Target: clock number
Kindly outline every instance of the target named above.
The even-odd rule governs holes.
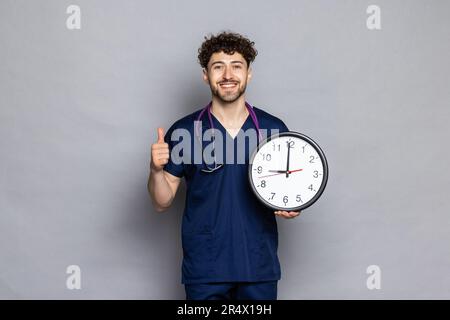
[[[271,159],[271,154],[262,154],[263,160],[265,160],[270,161]]]
[[[319,171],[315,170],[313,176],[314,178],[318,178],[318,172]]]
[[[286,205],[288,202],[288,196],[284,196],[283,199],[284,204]]]
[[[309,190],[314,191],[316,190],[313,190],[313,185],[311,184],[308,188]]]
[[[313,163],[314,163],[314,156],[311,155],[310,157],[310,161],[308,162]]]
[[[274,142],[273,144],[273,150],[276,151],[276,146],[278,146],[278,151],[282,150],[281,149],[280,144],[276,145],[275,144]]]
[[[269,198],[269,200],[273,200],[276,193],[271,192],[272,196],[273,197]]]
[[[266,186],[266,181],[264,180],[262,180],[260,186],[260,187],[265,188]]]
[[[296,201],[298,202],[302,202],[303,203],[302,199],[301,201],[301,196],[299,195],[296,196]]]
[[[306,143],[302,148],[302,153],[306,152],[305,151],[305,147],[308,145]]]
[[[289,147],[293,148],[292,147],[294,146],[295,142],[296,141],[293,141],[289,140],[288,143]]]
[[[258,166],[257,169],[258,174],[261,174],[262,172],[262,167],[260,166]]]

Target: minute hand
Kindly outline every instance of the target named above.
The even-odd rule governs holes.
[[[287,161],[286,174],[286,178],[290,177],[289,176],[289,166],[290,150],[290,143],[288,140],[287,145],[288,149],[287,156]]]

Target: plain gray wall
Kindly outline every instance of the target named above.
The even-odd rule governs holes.
[[[202,81],[196,53],[205,35],[225,30],[237,31],[255,41],[259,53],[254,64],[254,78],[247,91],[247,101],[283,119],[290,129],[312,136],[324,149],[331,169],[324,197],[294,220],[278,219],[282,276],[279,286],[279,299],[389,299],[450,298],[450,241],[449,164],[450,74],[450,26],[448,1],[240,1],[124,1],[98,0],[50,1],[0,0],[0,298],[39,299],[185,299],[181,281],[181,249],[180,230],[185,188],[183,182],[172,209],[163,214],[154,212],[146,189],[151,144],[157,140],[156,127],[169,127],[174,121],[208,103],[211,91]],[[73,264],[81,266],[81,290],[66,289],[66,267]],[[73,3],[81,7],[81,30],[66,29],[67,7]],[[381,8],[381,30],[368,30],[366,8],[373,3]],[[381,290],[369,290],[366,285],[368,265],[381,267]]]

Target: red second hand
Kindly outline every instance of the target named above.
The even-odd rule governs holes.
[[[262,176],[257,178],[263,178],[277,175],[284,174],[286,173],[284,171],[283,173],[279,173],[268,175]],[[298,169],[294,170],[289,170],[288,172],[289,174],[293,172],[296,172],[304,170],[302,169]]]

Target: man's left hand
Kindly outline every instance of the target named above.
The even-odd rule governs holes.
[[[280,216],[287,219],[291,219],[296,217],[300,215],[301,211],[275,211],[274,214],[278,216]]]

